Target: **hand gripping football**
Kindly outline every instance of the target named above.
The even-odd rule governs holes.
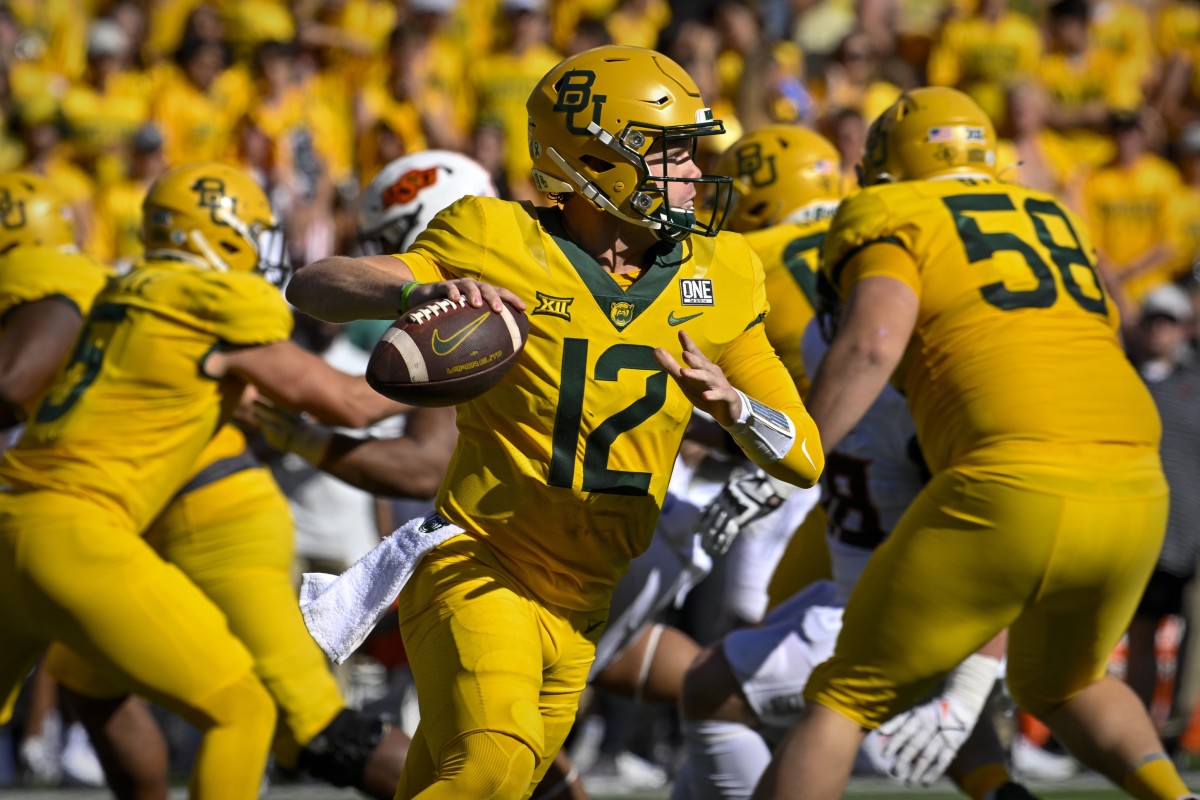
[[[499,314],[486,307],[478,308],[468,305],[465,299],[455,301],[439,299],[415,307],[396,320],[377,343],[369,359],[365,376],[369,385],[379,393],[399,402],[417,406],[449,406],[473,399],[498,383],[512,366],[530,332],[527,315],[506,303]]]

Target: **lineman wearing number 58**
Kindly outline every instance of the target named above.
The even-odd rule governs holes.
[[[1140,702],[1124,684],[1105,675],[1107,658],[1127,626],[1151,571],[1165,530],[1166,486],[1158,456],[1160,428],[1153,402],[1121,351],[1115,310],[1094,271],[1093,252],[1082,224],[1052,196],[995,180],[995,136],[991,121],[966,94],[940,87],[909,91],[871,125],[863,165],[863,190],[840,205],[824,244],[822,269],[845,303],[838,331],[813,382],[809,403],[827,449],[835,448],[890,378],[904,390],[933,478],[872,557],[848,602],[834,656],[815,670],[804,691],[808,708],[781,746],[754,795],[759,798],[833,798],[841,795],[862,735],[916,700],[962,659],[1007,627],[1007,682],[1015,701],[1045,721],[1073,753],[1138,799],[1175,800],[1188,794]]]

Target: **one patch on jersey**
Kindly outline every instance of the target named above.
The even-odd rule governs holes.
[[[553,296],[537,291],[536,296],[539,305],[532,311],[530,315],[545,315],[557,317],[571,321],[570,306],[574,301],[574,297],[561,297]]]
[[[708,306],[714,306],[714,297],[711,279],[694,279],[680,279],[680,293],[682,305],[689,306],[701,305]]]

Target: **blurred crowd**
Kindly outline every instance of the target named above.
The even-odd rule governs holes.
[[[530,183],[524,106],[530,87],[562,56],[606,42],[654,47],[679,61],[694,77],[729,133],[706,143],[713,157],[739,136],[771,122],[796,122],[820,129],[843,151],[848,190],[868,123],[904,89],[926,83],[955,86],[969,92],[998,122],[1006,177],[1065,196],[1090,222],[1110,287],[1133,316],[1146,290],[1189,272],[1200,242],[1200,3],[1121,0],[922,0],[709,0],[702,2],[656,0],[10,0],[0,5],[0,169],[26,168],[48,175],[78,203],[88,252],[118,265],[136,258],[139,203],[145,188],[164,167],[188,160],[220,158],[250,169],[267,189],[286,223],[292,259],[297,265],[332,252],[352,252],[356,197],[379,167],[401,154],[434,147],[469,153],[491,170],[504,197],[539,200]]]
[[[84,250],[121,269],[140,256],[141,201],[151,183],[169,166],[211,158],[247,169],[264,186],[285,227],[289,259],[295,267],[333,253],[354,253],[361,190],[382,166],[407,153],[437,148],[470,154],[489,171],[502,197],[546,203],[531,183],[525,102],[533,85],[563,57],[607,42],[651,47],[669,55],[691,73],[727,133],[702,139],[709,172],[724,149],[744,134],[777,122],[804,124],[824,133],[842,154],[844,192],[853,191],[868,124],[905,89],[931,83],[967,91],[995,120],[1000,137],[1000,177],[1050,191],[1088,221],[1101,275],[1121,309],[1131,355],[1156,393],[1168,432],[1163,453],[1175,486],[1191,487],[1200,471],[1193,406],[1200,288],[1193,271],[1200,252],[1200,0],[563,0],[0,0],[0,171],[23,169],[44,174],[75,203]],[[1183,612],[1180,596],[1200,557],[1199,508],[1191,502],[1169,536],[1159,570],[1177,578],[1170,602],[1146,604],[1130,633],[1128,676],[1150,703],[1164,665],[1153,660],[1162,615]],[[1174,718],[1173,738],[1191,732],[1190,750],[1200,751],[1200,719],[1191,719],[1200,691],[1200,636],[1184,643],[1178,700],[1160,703],[1159,720]],[[398,513],[370,525],[380,510],[363,494],[354,524],[340,518],[332,528],[389,530]],[[16,210],[0,201],[0,225]],[[1183,614],[1200,618],[1200,597]],[[314,491],[314,506],[335,507]],[[358,555],[337,553],[340,564]]]

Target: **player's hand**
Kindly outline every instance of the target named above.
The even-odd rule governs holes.
[[[736,474],[704,509],[699,519],[698,528],[701,546],[709,555],[716,556],[724,554],[745,526],[780,507],[788,494],[783,483],[772,479],[762,470],[756,467],[748,474]]]
[[[271,447],[282,452],[294,452],[313,465],[319,465],[327,452],[332,435],[330,429],[318,423],[309,420],[301,415],[284,411],[262,400],[255,400],[253,410],[254,423]]]
[[[729,383],[720,367],[707,358],[684,331],[679,331],[679,338],[682,348],[683,366],[664,348],[656,348],[654,354],[656,361],[675,381],[694,406],[709,414],[722,426],[730,426],[741,415],[741,398]]]
[[[510,290],[479,281],[465,278],[417,285],[408,296],[407,307],[411,308],[432,300],[443,298],[453,301],[465,298],[470,306],[480,308],[486,306],[499,314],[505,301],[517,309],[524,310],[527,305]]]
[[[911,788],[928,787],[941,777],[976,724],[978,716],[967,705],[952,697],[940,696],[927,703],[917,706],[890,719],[869,736],[864,747],[875,766]]]

